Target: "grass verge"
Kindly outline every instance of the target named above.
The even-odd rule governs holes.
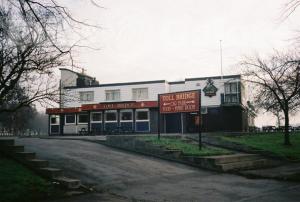
[[[282,157],[291,160],[300,160],[300,134],[298,133],[294,133],[290,135],[290,139],[292,144],[292,146],[286,146],[283,144],[284,140],[284,135],[281,133],[273,133],[271,134],[261,134],[249,135],[234,137],[221,137],[225,140],[233,142],[252,147],[253,148],[261,150],[270,152],[280,157]]]
[[[200,151],[198,145],[195,145],[187,143],[181,141],[181,139],[170,138],[166,138],[162,137],[158,141],[157,137],[145,137],[141,140],[147,141],[152,144],[154,145],[158,145],[163,146],[168,149],[174,149],[182,151],[185,155],[205,156],[222,155],[231,154],[232,152],[228,150],[214,147],[211,147],[203,146],[201,150]]]
[[[54,186],[52,183],[38,176],[34,173],[22,165],[12,160],[7,158],[0,155],[0,201],[7,202],[25,202],[40,201],[43,199],[48,199],[61,197],[63,195],[63,191]]]

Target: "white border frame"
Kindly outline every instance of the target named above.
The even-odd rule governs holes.
[[[131,109],[124,109],[119,111],[121,112],[119,113],[120,115],[120,123],[123,122],[121,123],[129,122],[133,123],[133,115],[134,117],[133,110]],[[130,120],[123,120],[121,119],[122,117],[121,113],[122,114],[124,112],[131,112],[132,116],[132,119]]]
[[[90,117],[90,123],[103,123],[103,115],[102,111],[94,111],[96,112],[91,112]],[[93,114],[101,114],[101,121],[93,121],[92,118]]]
[[[150,114],[150,110],[149,108],[146,108],[142,109],[136,109],[135,114],[135,121],[134,128],[136,132],[149,132],[151,131],[151,127]],[[137,128],[137,122],[148,122],[149,124],[149,129],[146,131],[138,131]],[[139,111],[144,111],[148,112],[148,119],[146,120],[147,119],[143,120],[137,120],[137,112],[141,112]]]
[[[116,110],[106,110],[104,113],[104,123],[118,123],[118,111]],[[114,121],[108,121],[106,120],[106,116],[107,112],[112,113],[113,111],[116,115],[116,120]]]
[[[75,113],[73,114],[65,114],[64,119],[65,119],[64,123],[65,121],[65,125],[76,125],[76,123],[77,117]],[[66,121],[66,117],[71,115],[74,115],[75,117],[75,122],[73,123],[67,123]]]
[[[50,126],[55,125],[60,125],[60,116],[58,115],[50,115]],[[58,123],[57,124],[53,124],[51,123],[51,119],[53,116],[58,117]]]
[[[78,122],[77,120],[77,125],[84,125],[89,123],[87,122],[79,122],[79,116],[82,115],[87,115],[88,119],[89,118],[88,113],[79,113],[78,115],[77,113],[77,118]]]

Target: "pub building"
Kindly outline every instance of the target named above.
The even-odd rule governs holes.
[[[85,74],[76,72],[65,68],[61,68],[61,103],[59,108],[49,108],[45,110],[49,117],[49,127],[48,131],[49,135],[70,135],[91,134],[96,135],[109,134],[132,133],[138,134],[147,133],[157,133],[159,124],[161,133],[197,133],[200,121],[203,132],[234,132],[247,131],[249,127],[254,126],[254,114],[248,107],[245,95],[245,88],[244,83],[240,75],[232,75],[208,77],[188,78],[182,81],[170,82],[162,80],[135,82],[100,84],[96,79]],[[192,100],[188,91],[200,91],[200,105],[201,119],[199,119],[198,112],[194,112],[174,113],[160,113],[160,118],[158,118],[159,110],[159,105],[158,96],[171,93],[180,92],[176,94],[177,104],[184,105]],[[170,105],[174,104],[172,96],[164,96],[165,101]]]

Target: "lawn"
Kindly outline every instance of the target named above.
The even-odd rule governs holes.
[[[200,151],[198,145],[191,144],[181,141],[181,139],[169,138],[161,137],[159,141],[157,137],[144,137],[143,140],[155,145],[158,145],[163,146],[168,149],[174,149],[182,151],[185,155],[205,156],[222,155],[229,154],[233,153],[229,151],[224,149],[212,147],[203,146],[201,150]]]
[[[276,155],[292,160],[300,160],[300,134],[298,133],[294,133],[290,135],[290,139],[292,144],[292,146],[287,146],[283,145],[284,139],[284,135],[280,133],[273,133],[271,134],[262,134],[248,135],[236,137],[223,137],[224,140],[230,141],[249,146],[257,149],[274,153]]]
[[[38,176],[28,169],[20,164],[14,161],[0,155],[0,202],[24,202],[41,201],[42,199],[57,198],[58,196],[62,196],[63,192],[48,181]]]

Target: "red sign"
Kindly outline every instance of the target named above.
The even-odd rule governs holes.
[[[82,110],[102,110],[119,109],[132,109],[145,108],[149,108],[158,107],[158,102],[156,101],[143,101],[141,102],[132,102],[114,103],[106,103],[94,104],[82,105]]]
[[[156,101],[142,101],[140,102],[132,102],[106,103],[94,104],[90,104],[82,105],[81,107],[71,108],[50,108],[46,109],[46,113],[49,114],[55,114],[72,113],[76,113],[84,111],[97,110],[102,110],[121,109],[130,109],[149,108],[153,108],[158,107],[158,102]]]
[[[159,95],[160,109],[160,113],[168,113],[189,112],[198,112],[200,108],[200,92],[198,91],[185,91],[187,92],[182,92],[163,94]]]

